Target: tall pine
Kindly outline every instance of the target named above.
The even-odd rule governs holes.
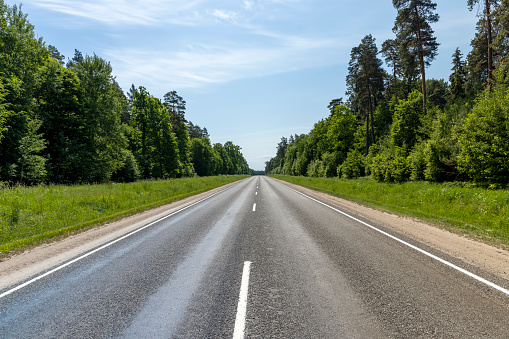
[[[366,124],[366,155],[368,151],[370,135],[370,121],[371,123],[371,139],[374,143],[373,113],[379,102],[384,88],[384,78],[385,74],[382,68],[382,61],[377,58],[378,50],[374,39],[371,35],[367,35],[361,41],[360,45],[352,49],[351,54],[351,59],[349,63],[349,73],[346,78],[347,86],[347,94],[353,111],[365,118]]]
[[[393,30],[396,34],[398,39],[401,43],[403,48],[409,52],[409,54],[418,60],[421,74],[423,101],[423,111],[426,115],[426,104],[427,98],[425,68],[430,65],[431,61],[436,57],[439,44],[437,42],[430,24],[435,23],[439,20],[439,15],[433,12],[436,10],[437,5],[429,0],[393,0],[393,4],[398,12]]]

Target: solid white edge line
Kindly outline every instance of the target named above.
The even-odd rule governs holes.
[[[415,250],[448,266],[470,277],[495,289],[509,296],[509,290],[502,287],[477,275],[441,258],[407,242],[396,237],[373,226],[346,213],[329,205],[307,195],[286,185],[282,184],[282,185],[295,192],[309,199],[325,206],[343,215],[368,227],[390,238]]]
[[[154,221],[133,231],[102,246],[84,254],[78,257],[47,272],[13,288],[6,291],[0,295],[0,299],[13,293],[29,285],[62,269],[85,258],[110,246],[135,234],[141,231],[150,227],[159,222],[183,211],[206,200],[231,188],[237,185],[238,183],[205,197],[195,202],[169,214]]]
[[[249,261],[244,262],[242,278],[238,304],[234,330],[233,335],[233,339],[243,339],[245,334],[245,322],[247,307],[248,292],[249,282],[250,268],[251,262]]]

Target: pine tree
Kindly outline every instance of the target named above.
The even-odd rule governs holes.
[[[392,68],[393,74],[392,73],[393,79],[393,88],[396,104],[398,101],[398,91],[397,87],[398,75],[401,71],[401,60],[398,49],[398,45],[396,41],[392,39],[387,39],[382,45],[381,53],[385,57],[385,61],[388,66]]]
[[[349,73],[346,80],[347,84],[347,93],[350,97],[349,100],[353,110],[359,113],[365,118],[366,124],[366,155],[369,147],[370,122],[371,120],[371,139],[373,143],[374,141],[373,113],[378,104],[383,92],[384,86],[383,82],[385,74],[382,68],[382,61],[377,58],[378,50],[374,39],[371,35],[367,35],[362,40],[360,45],[352,49],[351,54],[351,59],[349,63]]]
[[[449,78],[450,83],[449,88],[450,97],[452,101],[456,100],[458,98],[463,97],[465,93],[465,89],[464,87],[466,80],[465,62],[462,59],[462,54],[458,47],[455,52],[452,57],[453,57],[453,66],[451,70],[453,71]]]
[[[439,44],[436,41],[436,37],[433,36],[434,32],[430,25],[431,23],[435,23],[439,20],[439,16],[433,12],[436,10],[437,5],[429,0],[393,0],[393,4],[398,12],[393,30],[396,34],[403,47],[408,51],[410,56],[412,56],[418,60],[421,74],[423,101],[423,110],[426,115],[426,100],[427,102],[425,68],[430,65],[431,61],[436,57]]]
[[[476,3],[480,5],[484,2],[484,6],[482,18],[486,26],[486,31],[485,31],[487,42],[485,46],[487,49],[487,74],[488,80],[492,80],[492,72],[494,68],[493,63],[493,49],[492,45],[493,39],[492,14],[493,9],[499,6],[501,0],[467,0],[467,3],[469,10],[472,10]]]

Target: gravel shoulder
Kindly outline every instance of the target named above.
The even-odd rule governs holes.
[[[185,199],[144,212],[79,233],[58,241],[42,245],[5,259],[0,264],[0,290],[20,282],[106,243],[177,210],[234,184],[232,183]],[[339,207],[348,212],[355,213],[366,220],[385,227],[447,254],[504,279],[509,280],[509,252],[439,228],[430,224],[414,219],[383,212],[343,199],[288,183],[283,183],[306,194]]]

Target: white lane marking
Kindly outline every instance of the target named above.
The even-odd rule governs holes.
[[[245,334],[245,322],[247,306],[248,292],[249,282],[250,268],[251,262],[247,261],[244,264],[240,291],[235,324],[233,336],[233,339],[243,339]]]
[[[238,184],[234,184],[234,185],[219,191],[182,208],[167,215],[133,231],[96,249],[85,254],[51,270],[26,282],[11,289],[1,294],[0,295],[0,299],[17,291],[27,286],[32,284],[37,281],[58,271],[79,261],[114,244],[127,238],[145,229],[150,227],[159,222],[183,211],[206,200],[231,188]]]
[[[253,211],[256,211],[256,203],[254,203],[253,206]]]
[[[255,197],[258,193],[259,192],[255,192]]]
[[[368,227],[396,241],[409,247],[454,269],[470,277],[495,289],[509,296],[509,290],[502,287],[477,275],[441,258],[407,242],[396,237],[373,226],[346,213],[329,205],[311,197],[290,187],[286,185],[282,184],[284,186],[297,193],[329,208],[343,215]]]

